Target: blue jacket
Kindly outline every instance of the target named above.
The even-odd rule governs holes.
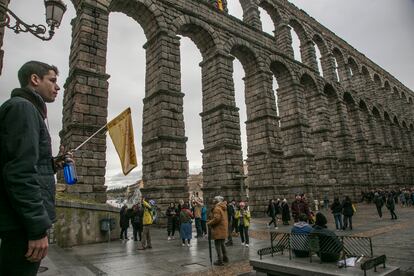
[[[207,221],[207,209],[205,205],[202,207],[201,214],[201,220],[203,221]]]

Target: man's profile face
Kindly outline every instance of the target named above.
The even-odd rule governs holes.
[[[48,74],[44,75],[42,79],[40,77],[36,75],[32,75],[31,80],[37,93],[41,96],[46,103],[49,103],[54,102],[60,88],[57,84],[57,76],[54,70],[49,70]]]

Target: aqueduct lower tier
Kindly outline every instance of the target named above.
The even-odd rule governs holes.
[[[240,178],[243,173],[239,116],[235,101],[233,78],[233,61],[236,57],[243,65],[245,72],[245,103],[247,108],[248,174],[250,189],[249,203],[254,213],[263,211],[269,198],[303,192],[315,197],[325,194],[341,193],[355,196],[365,189],[413,185],[414,143],[413,93],[392,76],[306,14],[285,0],[240,0],[244,13],[242,21],[216,9],[205,0],[73,0],[78,16],[72,21],[73,29],[70,59],[70,74],[65,85],[62,138],[65,147],[73,148],[107,121],[108,81],[106,62],[108,20],[110,12],[121,12],[135,19],[144,30],[146,37],[146,81],[143,118],[143,177],[145,188],[143,193],[163,204],[183,198],[186,191],[188,167],[183,116],[183,96],[180,77],[180,36],[190,37],[202,53],[202,112],[204,197],[210,199],[217,194],[236,199],[240,197]],[[101,201],[105,201],[105,136],[101,135],[85,147],[76,159],[80,183],[70,188],[70,192]],[[258,7],[263,8],[271,16],[275,26],[274,37],[263,32]],[[302,62],[295,61],[293,57],[291,29],[298,33]],[[278,115],[272,83],[273,76],[278,80]],[[315,48],[319,47],[323,72],[319,72]]]

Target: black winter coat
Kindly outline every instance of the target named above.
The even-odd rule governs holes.
[[[36,240],[45,236],[55,218],[55,184],[50,135],[44,120],[46,116],[46,106],[43,100],[37,93],[26,88],[12,90],[11,98],[0,107],[0,212],[0,231],[9,231],[22,230],[27,233],[28,240]]]
[[[342,211],[344,216],[349,216],[347,217],[353,216],[354,212],[352,206],[352,202],[348,200],[344,200],[342,205],[343,209],[343,211]]]

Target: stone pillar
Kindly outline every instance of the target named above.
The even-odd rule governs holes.
[[[3,65],[4,51],[3,49],[2,51],[3,41],[4,37],[5,27],[0,27],[0,75],[1,77]],[[0,0],[0,5],[7,7],[8,7],[10,0]],[[0,22],[3,22],[6,13],[1,10],[0,11]]]
[[[340,191],[336,191],[340,194],[346,194],[350,196],[355,195],[355,185],[357,177],[355,167],[355,154],[353,148],[353,139],[348,123],[348,117],[346,108],[345,104],[343,100],[337,99],[334,108],[336,108],[336,118],[334,118],[335,122],[337,125],[334,136],[336,141],[336,152],[338,160],[338,180],[340,187]]]
[[[402,139],[399,127],[397,123],[390,123],[389,126],[391,135],[393,142],[394,148],[393,153],[396,167],[397,187],[404,186],[405,178],[405,172],[406,174],[405,166],[403,162],[403,156],[402,143],[401,139]]]
[[[283,171],[283,152],[281,148],[281,141],[279,123],[279,118],[277,115],[276,103],[273,88],[272,90],[273,73],[266,71],[257,71],[245,77],[245,87],[247,111],[248,120],[246,123],[247,128],[248,150],[248,156],[247,160],[248,168],[249,190],[249,205],[253,213],[258,216],[263,216],[267,207],[268,200],[277,197],[287,196],[288,192],[281,182]]]
[[[398,182],[397,169],[396,157],[394,153],[394,148],[393,139],[391,133],[390,126],[391,122],[386,119],[381,122],[381,129],[383,133],[384,141],[384,156],[385,162],[387,166],[388,173],[386,174],[387,178],[385,181],[386,188],[397,185]]]
[[[241,5],[243,9],[243,22],[253,27],[258,30],[262,31],[262,23],[260,17],[260,11],[259,11],[257,3],[254,2],[256,1],[248,0],[240,0]]]
[[[376,127],[376,123],[371,115],[367,113],[364,113],[366,118],[366,133],[365,137],[368,137],[368,141],[367,148],[369,156],[369,160],[371,160],[372,164],[372,171],[370,180],[371,185],[368,190],[375,189],[375,186],[380,186],[384,185],[384,180],[383,159],[381,158],[382,152],[382,147],[380,141],[382,137],[378,137],[375,129]]]
[[[315,158],[316,170],[315,170],[319,200],[326,194],[333,198],[333,193],[337,184],[336,173],[336,157],[334,152],[332,143],[333,135],[331,123],[329,119],[330,118],[326,96],[318,91],[306,91],[305,94],[310,95],[306,98],[307,106],[307,114],[310,121],[311,129],[311,135],[313,143],[312,147]]]
[[[275,31],[276,45],[279,51],[286,55],[288,57],[292,59],[294,59],[294,53],[292,45],[291,27],[286,23],[282,23],[277,26]]]
[[[76,18],[72,20],[72,40],[70,58],[70,69],[68,78],[65,84],[63,118],[63,128],[60,134],[61,140],[66,149],[71,149],[75,148],[101,127],[106,124],[107,114],[108,86],[106,70],[106,63],[108,11],[105,1],[82,0],[78,2]],[[75,153],[75,157],[78,177],[78,184],[68,187],[67,191],[82,198],[95,200],[102,203],[106,202],[105,167],[106,138],[104,134],[99,134]],[[62,181],[61,173],[58,180]]]
[[[188,171],[188,164],[186,154],[186,142],[183,112],[183,95],[181,91],[180,66],[180,47],[179,37],[175,36],[172,37],[165,32],[159,31],[150,38],[144,46],[146,50],[146,81],[143,118],[143,174],[144,188],[140,190],[144,196],[156,200],[158,206],[165,209],[170,202],[177,202],[181,199],[186,200],[188,195],[187,181]]]
[[[284,183],[289,187],[291,196],[294,193],[303,192],[308,193],[311,200],[315,196],[314,192],[316,188],[314,155],[311,149],[311,142],[309,122],[305,115],[306,109],[303,88],[299,83],[282,79],[278,79],[279,87],[278,91],[280,106],[281,127],[283,143],[285,170],[283,178]]]
[[[240,194],[240,176],[243,175],[243,166],[240,136],[240,127],[238,109],[235,104],[234,87],[232,75],[234,57],[217,52],[212,55],[204,59],[200,64],[202,71],[203,107],[203,112],[201,113],[203,134],[204,149],[202,150],[203,162],[203,191],[204,197],[211,201],[214,196],[219,194],[228,198],[238,198]]]
[[[337,82],[339,81],[336,75],[335,70],[336,68],[333,54],[332,53],[326,54],[320,53],[322,54],[321,59],[321,63],[323,71],[323,74],[324,78],[328,80],[333,82]]]
[[[371,178],[370,180],[371,173],[372,163],[369,158],[369,155],[367,146],[368,142],[365,136],[365,133],[363,128],[362,115],[359,109],[356,105],[353,104],[349,106],[349,116],[352,122],[354,131],[354,140],[353,138],[354,146],[355,156],[358,181],[356,189],[356,194],[360,194],[360,190],[365,190],[371,186]]]
[[[319,71],[317,60],[316,52],[314,42],[311,40],[309,40],[304,43],[300,45],[300,49],[302,60],[303,63],[311,68],[317,72]]]

